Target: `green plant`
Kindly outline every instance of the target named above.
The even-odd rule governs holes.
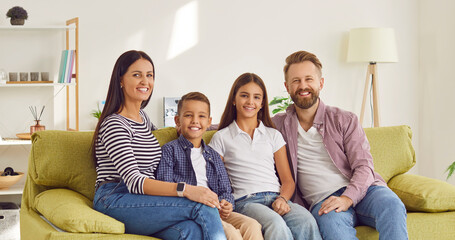
[[[97,109],[96,110],[92,110],[91,113],[92,116],[98,119],[100,118],[102,112],[99,107],[99,105],[97,105]]]
[[[99,119],[101,115],[101,111],[99,109],[97,110],[93,110],[91,113],[92,116],[98,119]]]
[[[6,15],[8,17],[12,19],[28,19],[28,15],[26,10],[24,8],[17,6],[14,7],[10,9],[9,9]]]
[[[446,172],[448,172],[448,174],[447,179],[451,177],[455,170],[455,161],[447,168]]]
[[[272,114],[274,114],[284,111],[288,108],[288,106],[292,104],[293,102],[290,97],[288,97],[276,96],[270,101],[269,106],[272,106],[276,105],[274,109],[272,110]]]

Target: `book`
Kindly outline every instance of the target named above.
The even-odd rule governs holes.
[[[68,61],[69,59],[67,66],[67,72],[65,80],[66,83],[71,83],[73,68],[74,64],[75,52],[74,50],[69,50],[69,53],[70,57],[68,57]]]
[[[65,73],[66,63],[68,50],[63,50],[61,56],[60,66],[59,69],[59,73],[57,82],[59,83],[63,83],[63,79],[65,75]]]
[[[67,82],[68,74],[68,70],[70,62],[71,55],[71,51],[70,50],[66,50],[67,52],[66,58],[64,71],[64,75],[62,81],[62,83],[66,83]]]

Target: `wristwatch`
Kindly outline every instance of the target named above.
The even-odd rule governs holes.
[[[177,195],[180,197],[184,197],[183,193],[185,189],[186,184],[183,182],[179,182],[177,185]]]

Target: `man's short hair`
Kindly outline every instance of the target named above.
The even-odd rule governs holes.
[[[209,116],[210,114],[210,102],[208,98],[203,94],[199,92],[190,92],[181,97],[181,98],[178,102],[177,111],[177,115],[179,115],[184,101],[193,100],[200,101],[208,104],[209,112]]]
[[[286,81],[287,79],[287,73],[289,69],[289,68],[292,64],[301,63],[305,61],[309,61],[313,63],[317,68],[319,71],[321,77],[322,73],[322,65],[319,59],[313,54],[309,52],[305,51],[297,51],[290,55],[286,58],[286,64],[283,69]]]

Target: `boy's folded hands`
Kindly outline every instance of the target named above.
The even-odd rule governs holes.
[[[224,199],[222,199],[220,203],[221,209],[219,209],[220,218],[224,220],[228,218],[233,210],[232,205],[232,204]]]

